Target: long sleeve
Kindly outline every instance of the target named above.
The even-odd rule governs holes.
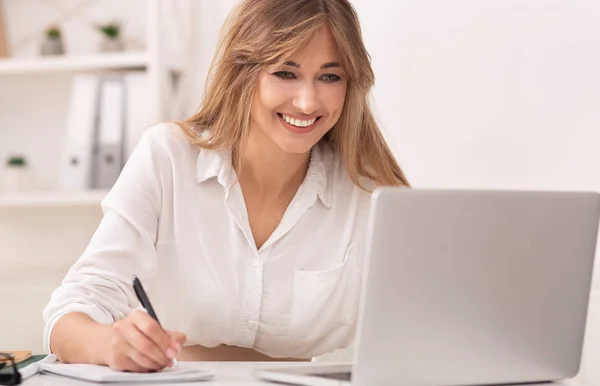
[[[161,203],[162,187],[161,162],[169,162],[159,145],[153,144],[151,128],[142,138],[133,152],[114,186],[101,203],[103,217],[86,249],[69,271],[58,288],[52,293],[50,301],[43,310],[44,326],[44,350],[50,354],[50,336],[55,323],[63,315],[70,312],[83,312],[99,323],[110,324],[125,317],[133,308],[139,306],[131,285],[132,274],[136,274],[142,278],[152,274],[156,266],[155,242]]]

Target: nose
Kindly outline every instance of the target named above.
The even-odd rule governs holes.
[[[304,82],[299,88],[295,97],[292,102],[293,106],[302,112],[303,114],[310,115],[317,111],[319,107],[319,99],[317,91],[315,86],[313,82]]]

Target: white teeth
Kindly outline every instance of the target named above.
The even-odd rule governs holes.
[[[311,120],[303,120],[292,118],[289,117],[282,114],[283,119],[288,123],[295,126],[300,127],[306,127],[312,125],[316,120],[316,118],[315,118]]]

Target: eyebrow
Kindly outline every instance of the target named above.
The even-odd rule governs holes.
[[[323,65],[322,65],[320,69],[326,69],[330,68],[341,67],[339,62],[330,62]],[[287,66],[295,67],[296,68],[300,68],[300,66],[298,63],[291,61],[286,61],[285,64]]]

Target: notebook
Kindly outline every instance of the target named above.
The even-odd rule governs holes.
[[[127,383],[146,383],[157,382],[170,383],[200,381],[212,379],[215,374],[210,371],[198,369],[190,364],[180,362],[176,368],[169,368],[153,373],[144,373],[124,372],[113,370],[107,366],[103,366],[87,364],[44,364],[40,365],[40,373],[52,374],[74,378],[87,381],[102,383],[129,382]]]
[[[5,353],[13,354],[14,358],[14,362],[17,364],[22,362],[28,359],[32,356],[32,352],[30,351],[0,351],[0,352]],[[0,362],[6,361],[8,362],[9,360],[2,357],[0,357]]]

